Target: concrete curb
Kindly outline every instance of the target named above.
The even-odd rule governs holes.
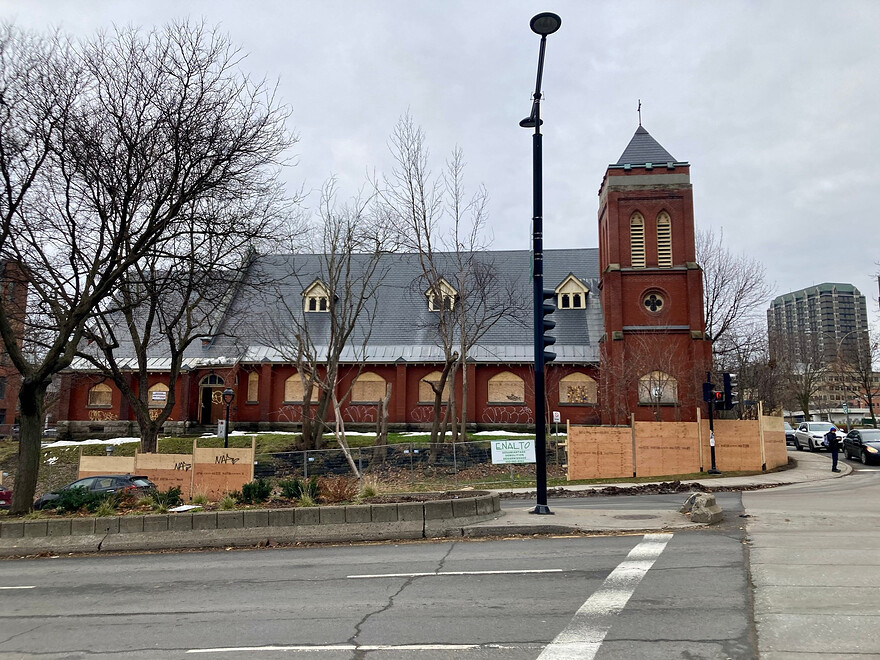
[[[3,521],[0,525],[0,556],[15,556],[44,553],[174,549],[213,547],[248,546],[262,543],[370,541],[462,536],[464,527],[501,516],[500,497],[496,493],[455,499],[400,503],[234,511],[205,512],[94,518]]]

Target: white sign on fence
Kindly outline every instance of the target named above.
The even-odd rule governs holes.
[[[552,411],[552,419],[554,423],[560,423],[561,421],[561,415],[560,411]]]
[[[532,463],[536,463],[535,440],[491,440],[492,464]]]

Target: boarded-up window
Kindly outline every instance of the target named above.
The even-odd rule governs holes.
[[[657,219],[657,240],[658,262],[658,267],[672,267],[673,263],[672,252],[671,221],[670,216],[665,212],[661,212]]]
[[[284,400],[287,402],[301,402],[304,398],[304,392],[301,379],[299,374],[294,374],[285,380],[284,393]]]
[[[104,407],[109,408],[112,404],[112,391],[109,385],[103,383],[99,383],[89,390],[88,399],[88,405],[92,407]]]
[[[169,387],[163,383],[157,383],[148,389],[148,407],[153,408],[164,408],[168,400],[169,392]]]
[[[372,372],[366,372],[359,375],[352,386],[351,397],[351,403],[377,403],[385,397],[385,380],[377,374]]]
[[[488,403],[505,404],[511,404],[524,403],[524,380],[511,372],[504,372],[489,379],[488,384]]]
[[[677,380],[670,375],[660,371],[654,371],[639,378],[639,402],[642,404],[672,404],[677,403],[678,399],[677,394]]]
[[[255,372],[251,372],[248,374],[247,389],[247,402],[257,402],[259,393],[259,375]]]
[[[593,404],[597,402],[597,384],[595,380],[586,374],[580,373],[572,373],[560,379],[559,386],[559,402],[573,404]]]
[[[646,265],[645,248],[645,228],[644,219],[640,213],[634,213],[630,219],[630,236],[631,258],[631,266],[634,268],[644,268]]]
[[[433,404],[435,397],[435,393],[431,385],[438,386],[442,375],[440,371],[435,371],[422,378],[419,384],[419,403],[424,404]],[[442,400],[448,400],[449,388],[448,378],[442,393]]]

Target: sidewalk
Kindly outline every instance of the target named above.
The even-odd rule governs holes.
[[[678,506],[666,511],[652,511],[647,513],[642,509],[592,509],[576,506],[578,499],[556,498],[550,500],[552,515],[536,515],[529,512],[535,505],[521,508],[504,508],[500,517],[463,528],[463,536],[478,536],[583,533],[656,531],[702,527],[678,512]],[[827,455],[807,452],[789,452],[797,460],[797,467],[782,471],[741,477],[723,477],[687,480],[681,483],[735,489],[751,487],[768,487],[804,483],[811,483],[843,477],[851,473],[853,469],[844,462],[840,462],[841,473],[832,473]],[[608,486],[625,487],[644,486],[646,482],[632,483],[562,486],[567,491],[599,491]],[[521,495],[525,498],[535,498],[535,489],[517,488],[491,491],[504,495]],[[681,493],[681,504],[687,497],[687,493]]]

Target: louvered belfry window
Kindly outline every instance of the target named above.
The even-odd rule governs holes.
[[[631,266],[634,268],[644,268],[646,265],[645,248],[645,225],[643,216],[638,213],[634,213],[630,219]]]
[[[665,212],[661,212],[657,219],[657,241],[658,267],[672,267],[673,263],[672,254],[671,220],[669,215]]]

